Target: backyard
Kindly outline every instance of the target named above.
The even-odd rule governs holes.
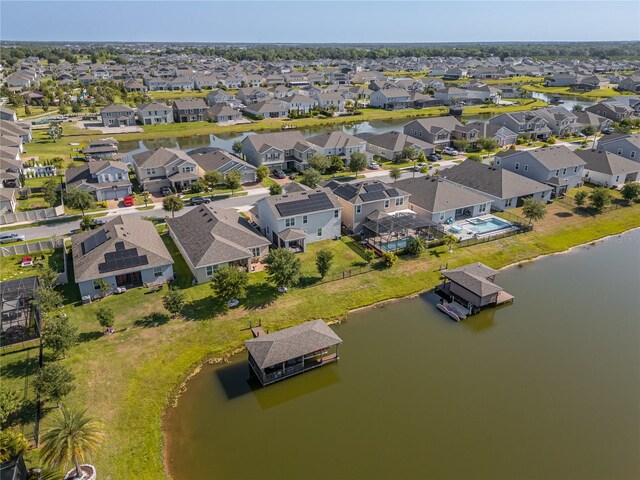
[[[61,247],[57,249],[5,257],[0,257],[0,278],[2,281],[11,280],[37,275],[38,269],[42,266],[47,266],[58,272],[64,271],[64,261]],[[32,257],[34,266],[30,267],[21,267],[23,257]]]

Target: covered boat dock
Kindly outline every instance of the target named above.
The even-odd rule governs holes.
[[[313,320],[299,325],[268,334],[259,333],[256,337],[245,342],[248,353],[250,372],[265,386],[283,379],[327,364],[338,360],[338,346],[343,342],[334,331],[321,320]]]

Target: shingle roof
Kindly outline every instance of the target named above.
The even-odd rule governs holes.
[[[378,180],[368,180],[356,183],[346,183],[331,182],[328,185],[335,194],[353,204],[358,204],[409,195],[408,193]]]
[[[563,145],[547,147],[524,151],[510,150],[499,152],[495,155],[502,158],[514,156],[518,156],[531,159],[536,161],[549,170],[555,170],[560,168],[584,165],[585,162],[574,152]]]
[[[488,198],[465,187],[445,180],[441,178],[424,176],[426,177],[421,177],[401,179],[396,182],[397,187],[411,194],[410,203],[422,208],[432,213],[458,209],[475,205],[490,202]]]
[[[232,164],[237,167],[241,166],[247,169],[255,170],[256,167],[242,160],[238,157],[224,150],[213,147],[207,147],[201,149],[191,150],[188,154],[192,160],[196,162],[205,172],[215,171],[221,169],[227,165]]]
[[[503,290],[502,288],[491,281],[487,279],[500,273],[479,262],[471,264],[467,265],[458,268],[441,271],[442,275],[475,294],[481,297],[494,294]]]
[[[313,213],[333,209],[343,209],[336,196],[328,188],[317,188],[312,190],[292,192],[277,196],[268,196],[258,201],[265,202],[270,208],[276,218],[283,218],[303,214]],[[294,203],[300,213],[288,213]]]
[[[341,131],[333,131],[307,138],[307,141],[313,144],[327,149],[336,148],[356,147],[362,144],[363,140]]]
[[[304,149],[313,148],[310,143],[306,141],[304,137],[300,131],[291,131],[287,132],[283,132],[259,134],[247,136],[243,141],[247,141],[252,144],[256,151],[263,152],[273,147],[282,151],[292,149],[298,145],[304,146]]]
[[[132,112],[135,110],[130,107],[126,105],[120,104],[112,104],[103,108],[100,112],[103,113],[111,113],[128,112]]]
[[[364,137],[369,144],[394,152],[401,152],[406,146],[417,146],[423,150],[433,148],[433,145],[425,141],[412,137],[400,132],[394,131],[390,131],[376,135]]]
[[[188,155],[188,154],[180,150],[164,148],[159,148],[152,150],[148,150],[131,156],[136,165],[141,168],[158,167],[163,167],[176,160],[180,160],[192,162],[193,161]]]
[[[177,109],[181,110],[188,109],[206,109],[207,105],[203,98],[192,98],[188,99],[178,99],[174,100],[174,105]]]
[[[267,246],[271,243],[233,209],[223,209],[209,204],[205,204],[179,217],[168,219],[167,222],[171,231],[185,251],[190,261],[196,268],[250,258],[253,257],[250,248]]]
[[[341,338],[321,320],[314,320],[249,340],[245,342],[248,352],[258,365],[262,369],[320,350],[343,343]]]
[[[585,169],[610,175],[623,175],[640,171],[640,163],[631,160],[611,152],[594,150],[583,150],[575,152],[579,157],[586,162]]]

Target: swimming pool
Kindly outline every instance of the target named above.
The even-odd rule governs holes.
[[[514,225],[509,222],[496,217],[492,217],[487,219],[473,219],[473,222],[469,222],[469,224],[464,227],[471,231],[478,234],[484,234],[512,227]]]
[[[407,237],[402,239],[401,239],[383,243],[380,244],[380,249],[384,251],[388,251],[395,252],[404,249],[408,244],[412,237]]]

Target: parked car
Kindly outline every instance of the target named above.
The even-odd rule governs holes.
[[[25,235],[21,234],[13,233],[3,233],[5,234],[0,234],[0,243],[7,243],[23,241],[26,239]]]
[[[161,191],[161,195],[164,196],[169,196],[173,193],[171,189],[172,188],[166,187],[162,187]]]
[[[132,196],[126,195],[128,196],[123,197],[123,203],[125,207],[129,207],[134,206],[134,200]]]
[[[436,153],[433,153],[429,155],[428,154],[427,159],[430,161],[437,161],[442,160],[442,156],[440,154]]]
[[[369,166],[370,169],[376,170],[380,169],[380,165],[376,162],[371,162]]]
[[[85,223],[81,221],[80,224],[80,230],[94,229],[98,227],[106,224],[108,222],[105,220],[96,218],[92,218],[92,222],[90,225],[86,225]]]
[[[195,196],[190,199],[190,205],[194,206],[196,205],[207,204],[211,202],[212,201],[201,196]]]
[[[450,147],[444,147],[442,150],[443,153],[446,154],[453,156],[455,156],[459,155],[459,152],[456,150]]]
[[[275,177],[280,179],[284,179],[286,178],[286,174],[282,170],[274,169],[273,172],[272,172]]]

